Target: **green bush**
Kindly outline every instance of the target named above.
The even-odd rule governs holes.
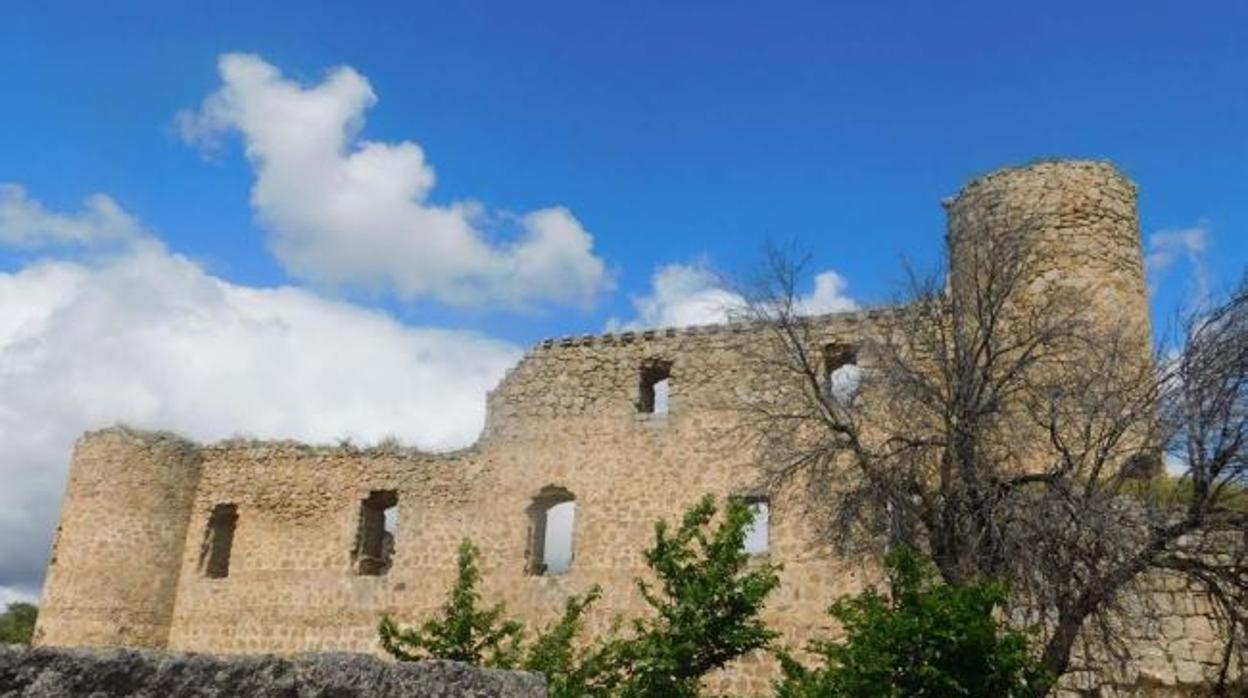
[[[383,648],[398,659],[408,661],[430,658],[458,660],[481,666],[523,669],[545,673],[551,698],[577,698],[587,696],[678,698],[697,696],[702,676],[753,650],[766,648],[777,635],[758,618],[765,599],[778,584],[777,568],[769,563],[752,563],[742,544],[753,514],[743,500],[731,499],[719,525],[709,530],[718,509],[709,495],[685,513],[680,526],[672,532],[664,521],[656,523],[654,544],[644,556],[658,583],[637,580],[638,588],[654,613],[632,621],[628,637],[615,636],[593,645],[581,641],[584,614],[602,594],[598,587],[566,601],[564,614],[524,647],[521,623],[506,619],[501,604],[482,611],[476,587],[480,580],[476,548],[466,540],[460,548],[458,580],[439,617],[425,622],[417,629],[402,629],[386,616],[378,626]]]
[[[476,562],[480,551],[466,538],[458,550],[458,575],[449,599],[442,608],[441,617],[428,620],[418,628],[401,629],[387,616],[380,621],[379,632],[383,648],[397,659],[411,661],[433,658],[457,661],[488,667],[511,668],[519,658],[522,626],[518,621],[503,619],[504,607],[500,603],[488,609],[479,609],[480,595],[476,588],[482,577]]]
[[[708,536],[708,529],[717,512],[713,497],[707,496],[685,513],[680,526],[672,533],[664,521],[656,523],[654,545],[644,553],[647,563],[658,579],[657,586],[638,579],[639,590],[654,613],[632,622],[633,636],[610,643],[606,650],[619,677],[618,696],[680,698],[698,695],[702,676],[751,651],[767,647],[778,634],[766,626],[759,616],[767,596],[779,585],[778,568],[769,563],[752,564],[742,544],[754,514],[742,499],[731,498],[722,521]]]
[[[942,584],[929,562],[909,549],[898,549],[887,560],[892,583],[891,592],[887,597],[870,588],[858,596],[839,599],[828,612],[845,628],[843,641],[816,640],[806,648],[822,660],[822,666],[808,669],[787,652],[779,653],[784,677],[776,686],[778,698],[898,698],[914,696],[974,696],[1017,697],[1033,695],[1039,674],[1025,635],[1010,629],[996,616],[1008,600],[1005,587],[995,583],[951,585]]]
[[[39,608],[32,604],[21,602],[8,603],[6,612],[0,614],[0,644],[29,644],[32,638]]]
[[[547,677],[549,698],[578,698],[586,696],[608,696],[615,683],[606,653],[599,647],[578,646],[585,612],[601,595],[601,589],[596,585],[583,595],[569,597],[565,603],[564,613],[560,619],[544,629],[528,648],[520,665],[522,669],[543,674]]]

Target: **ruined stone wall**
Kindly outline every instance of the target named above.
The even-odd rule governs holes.
[[[191,502],[198,482],[200,453],[192,444],[167,434],[145,434],[119,428],[84,436],[77,444],[42,597],[37,642],[54,645],[109,645],[135,647],[163,647],[167,644]]]
[[[646,572],[642,556],[658,519],[674,520],[703,494],[757,493],[761,484],[754,453],[743,440],[741,402],[775,389],[776,377],[760,370],[756,355],[770,335],[763,327],[724,325],[548,340],[534,347],[489,396],[486,429],[477,445],[455,453],[429,454],[401,448],[316,447],[290,442],[226,442],[196,447],[166,437],[113,429],[86,435],[76,452],[36,640],[42,644],[150,646],[189,651],[240,653],[377,649],[376,623],[383,612],[409,622],[428,616],[442,603],[453,579],[456,547],[467,536],[482,548],[483,594],[506,602],[510,612],[535,627],[556,618],[567,596],[601,584],[605,595],[588,622],[591,633],[603,632],[616,615],[635,616],[646,609],[632,581]],[[1133,187],[1106,165],[1075,163],[1066,170],[1047,164],[975,184],[950,209],[954,220],[1020,206],[1054,207],[1045,239],[1054,260],[1082,255],[1079,276],[1143,307]],[[780,587],[768,604],[766,617],[793,647],[832,630],[825,610],[832,600],[878,578],[878,569],[866,561],[843,559],[818,543],[799,497],[772,491],[769,558],[783,565]],[[1204,609],[1180,600],[1182,590],[1164,590],[1170,620],[1130,635],[1145,646],[1135,675],[1186,681],[1212,661],[1208,644],[1191,643]],[[545,487],[561,487],[575,497],[574,561],[568,573],[538,576],[529,572],[530,503]],[[353,565],[362,501],[377,490],[395,490],[400,514],[392,565],[383,576],[361,576]],[[886,330],[889,312],[875,311],[820,317],[811,343],[854,345],[871,330]],[[226,577],[206,575],[203,559],[211,512],[219,505],[235,505],[238,517]],[[716,678],[715,688],[729,694],[766,693],[775,669],[765,657],[754,655]],[[671,390],[667,415],[639,413],[641,367],[655,361],[671,363]],[[1160,641],[1164,658],[1147,649]],[[1088,217],[1103,208],[1102,224]]]
[[[1213,602],[1205,591],[1177,574],[1153,573],[1140,579],[1125,594],[1123,621],[1109,631],[1110,640],[1120,643],[1116,651],[1128,650],[1130,662],[1111,661],[1108,654],[1116,649],[1102,643],[1102,635],[1093,629],[1073,653],[1071,670],[1063,679],[1068,696],[1098,695],[1097,690],[1106,685],[1121,687],[1116,695],[1135,695],[1163,698],[1209,695],[1201,690],[1215,683],[1221,668],[1227,630],[1214,615]]]
[[[566,597],[599,583],[606,593],[589,623],[592,632],[603,631],[615,615],[635,616],[645,610],[632,580],[646,572],[641,550],[651,542],[656,519],[674,520],[702,495],[754,492],[759,475],[735,425],[740,394],[764,388],[742,359],[743,346],[759,341],[758,332],[738,326],[553,341],[534,348],[493,393],[488,434],[472,449],[436,456],[406,450],[311,447],[293,443],[222,443],[201,448],[202,475],[190,518],[168,647],[178,650],[236,652],[375,649],[377,620],[383,612],[412,621],[435,611],[453,582],[456,547],[464,536],[481,546],[485,596],[506,602],[511,613],[536,626],[557,618]],[[781,587],[769,605],[768,616],[796,645],[828,629],[826,607],[835,596],[859,589],[863,567],[833,557],[817,546],[797,507],[775,497],[771,507],[770,556],[785,565]],[[576,500],[573,565],[564,575],[534,575],[527,572],[528,505],[548,485],[567,489]],[[361,501],[373,490],[397,490],[400,522],[391,569],[383,576],[357,576],[350,565]],[[198,564],[211,510],[220,503],[236,504],[239,515],[227,578],[206,578]],[[671,394],[668,414],[638,414],[639,365],[653,358],[671,362]],[[723,687],[742,693],[767,689],[761,656],[720,678]],[[826,336],[849,342],[869,316],[852,314],[827,320]]]

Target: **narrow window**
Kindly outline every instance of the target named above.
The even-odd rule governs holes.
[[[769,500],[765,497],[749,497],[746,501],[753,515],[751,522],[745,531],[743,546],[745,553],[752,555],[766,554],[769,550]]]
[[[575,499],[571,492],[562,487],[545,487],[533,500],[528,510],[530,522],[527,566],[529,574],[536,575],[562,574],[570,569],[573,557],[573,535],[575,523]]]
[[[652,360],[642,364],[640,375],[640,389],[638,405],[638,411],[642,413],[666,414],[668,410],[670,383],[672,363],[664,361]]]
[[[369,576],[384,575],[391,567],[399,521],[398,502],[397,492],[393,490],[372,491],[361,503],[356,545],[354,553],[354,566],[357,574]]]
[[[236,504],[218,504],[213,509],[209,517],[203,545],[201,549],[200,567],[205,577],[212,578],[224,578],[228,576],[231,552],[238,515]]]
[[[830,344],[824,347],[823,377],[823,389],[826,396],[833,401],[844,404],[849,402],[858,392],[861,382],[861,369],[857,364],[857,355],[852,347],[842,344]]]

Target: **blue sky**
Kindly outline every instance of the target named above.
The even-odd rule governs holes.
[[[0,593],[30,594],[37,584],[73,435],[119,419],[211,439],[238,432],[326,440],[342,434],[368,440],[389,432],[431,447],[470,440],[481,420],[480,396],[526,345],[540,338],[638,322],[694,319],[722,294],[707,271],[749,273],[765,240],[795,240],[813,253],[815,270],[835,272],[811,298],[829,308],[880,303],[893,296],[903,254],[925,266],[937,261],[945,226],[939,201],[977,173],[1049,156],[1113,159],[1140,185],[1142,234],[1153,261],[1154,311],[1161,319],[1205,288],[1223,289],[1237,281],[1248,255],[1248,5],[1243,3],[1053,2],[1019,8],[1000,3],[486,3],[70,3],[9,3],[0,22],[0,82],[5,92],[0,133],[0,184],[25,213],[25,244],[0,244],[0,383],[0,436],[22,485],[10,492],[0,530]],[[352,236],[389,211],[369,197],[426,166],[437,176],[395,220],[438,218],[450,240],[444,253],[376,254],[353,260]],[[344,119],[343,159],[289,157],[284,139],[301,129],[265,121],[264,99],[314,94],[334,74],[347,82],[328,109]],[[342,202],[317,195],[317,166],[343,168],[364,141],[382,144],[385,158],[362,186],[363,203],[324,225]],[[84,214],[84,198],[101,193],[124,214],[103,223]],[[251,77],[228,83],[220,59],[234,52],[249,54]],[[512,245],[527,234],[539,239],[524,257]]]
[[[0,180],[21,182],[48,206],[69,205],[91,192],[106,192],[176,248],[241,284],[273,285],[287,280],[265,245],[247,196],[254,177],[234,141],[212,165],[176,137],[172,118],[217,87],[216,57],[226,51],[254,51],[292,77],[314,84],[331,66],[350,65],[370,81],[380,101],[367,112],[366,138],[420,143],[439,174],[434,200],[478,199],[505,211],[564,204],[582,221],[619,283],[590,313],[463,313],[424,303],[382,303],[407,319],[483,329],[523,343],[552,333],[597,330],[610,315],[627,315],[629,294],[644,293],[655,266],[706,257],[727,273],[749,268],[766,237],[798,240],[849,281],[852,295],[869,302],[889,296],[901,253],[928,262],[938,253],[944,223],[938,200],[976,173],[1046,155],[1113,158],[1140,184],[1143,232],[1202,225],[1209,229],[1213,277],[1234,277],[1248,253],[1248,41],[1248,5],[1205,3],[1200,13],[1183,3],[1052,3],[1027,14],[994,3],[822,3],[761,6],[757,3],[441,3],[378,5],[247,3],[176,7],[176,3],[132,3],[124,10],[51,2],[9,8],[0,49],[0,74],[9,94],[0,141]]]

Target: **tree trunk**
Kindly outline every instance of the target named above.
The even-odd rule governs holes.
[[[1082,625],[1083,617],[1077,618],[1071,616],[1062,616],[1057,627],[1045,646],[1041,661],[1041,665],[1047,675],[1037,687],[1035,696],[1045,696],[1051,691],[1060,677],[1065,674],[1069,667],[1072,648]]]

